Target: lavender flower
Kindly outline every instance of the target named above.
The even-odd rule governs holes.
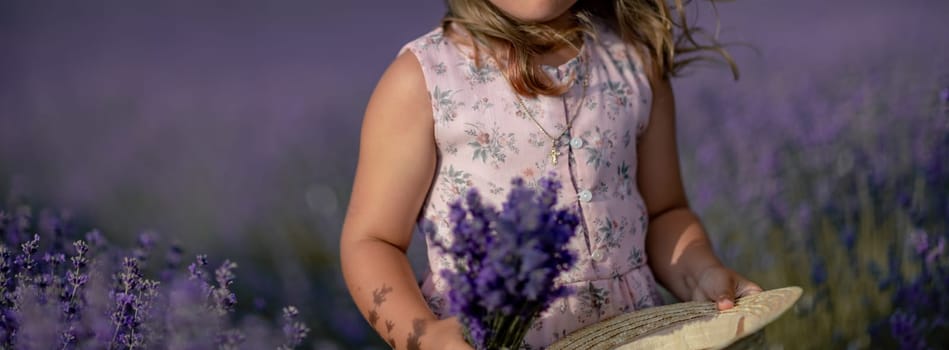
[[[75,344],[77,338],[76,329],[73,323],[78,320],[81,312],[82,300],[80,289],[88,283],[89,277],[85,270],[88,264],[88,260],[86,256],[88,252],[88,247],[84,241],[77,241],[72,244],[77,254],[70,258],[72,268],[66,272],[66,276],[67,286],[63,289],[62,296],[62,311],[66,328],[63,332],[61,339],[63,348],[67,348],[71,344]]]
[[[927,348],[925,340],[920,333],[920,327],[916,316],[901,311],[897,311],[889,318],[892,334],[899,342],[901,349],[908,350],[923,350]]]
[[[945,237],[940,236],[937,240],[936,246],[931,249],[925,256],[925,260],[927,264],[931,264],[935,263],[937,259],[943,255],[945,248],[946,240],[945,242]]]
[[[85,239],[91,246],[96,248],[103,247],[108,243],[100,231],[96,229],[90,231],[85,235]]]
[[[118,274],[118,285],[112,296],[115,308],[112,313],[112,322],[115,328],[110,348],[118,344],[130,349],[135,348],[141,348],[147,345],[144,340],[142,326],[149,315],[157,293],[158,282],[144,278],[140,272],[137,259],[130,257],[123,258],[122,269]]]
[[[235,277],[233,271],[237,266],[237,264],[226,259],[219,268],[215,270],[215,279],[218,285],[212,288],[211,292],[212,302],[212,310],[221,316],[225,315],[232,311],[237,302],[235,294],[228,289],[233,282]]]
[[[189,265],[188,269],[191,277],[189,278],[206,282],[206,273],[203,268],[207,265],[207,256],[202,254],[196,256],[196,261]]]
[[[17,257],[17,262],[20,266],[21,271],[27,275],[31,273],[37,268],[33,257],[36,253],[39,247],[39,236],[37,233],[32,240],[26,242],[21,245],[22,254]]]
[[[145,231],[140,233],[137,241],[138,245],[132,252],[133,257],[141,262],[143,262],[147,260],[151,251],[155,245],[155,240],[154,236],[155,234],[151,231]]]
[[[567,210],[555,209],[557,192],[560,188],[560,183],[550,178],[539,179],[539,190],[528,188],[520,178],[514,178],[507,199],[499,212],[490,205],[483,204],[477,189],[468,190],[464,198],[451,204],[450,219],[453,225],[451,244],[436,236],[430,223],[423,226],[435,246],[453,258],[456,263],[453,270],[440,271],[451,287],[448,297],[450,313],[458,315],[465,327],[470,340],[478,349],[517,348],[521,345],[532,320],[551,305],[554,300],[569,294],[568,288],[555,282],[559,275],[570,268],[576,259],[567,244],[575,234],[579,219]]]
[[[238,349],[243,342],[244,344],[246,337],[242,331],[238,329],[228,329],[218,334],[217,339],[217,348],[223,350],[229,350]]]
[[[0,349],[122,349],[229,349],[274,348],[291,349],[301,345],[310,329],[295,319],[298,313],[294,307],[286,309],[282,328],[277,331],[266,330],[259,324],[252,332],[258,338],[248,344],[245,329],[230,325],[237,299],[231,289],[234,282],[236,263],[226,260],[214,272],[214,285],[205,269],[208,264],[207,256],[199,255],[187,274],[174,270],[180,261],[181,248],[173,244],[166,268],[168,284],[161,283],[146,276],[143,267],[156,242],[154,233],[147,232],[139,237],[138,245],[126,257],[115,260],[119,255],[115,247],[111,247],[96,229],[85,235],[87,239],[74,241],[69,253],[53,244],[43,245],[50,251],[41,251],[41,235],[32,235],[32,239],[18,242],[19,252],[9,249],[10,241],[0,242]],[[47,228],[59,231],[53,239],[67,239],[69,226],[63,219],[45,216]],[[11,225],[21,232],[28,232],[29,226],[20,221],[14,222],[3,212],[0,229],[4,233],[12,232]],[[5,234],[4,239],[15,237]],[[21,208],[20,213],[29,213]]]
[[[286,342],[278,347],[279,350],[288,350],[293,349],[300,345],[305,337],[309,333],[310,329],[296,319],[299,317],[299,312],[294,306],[288,306],[283,309],[282,317],[283,323],[282,331]]]
[[[910,243],[914,250],[917,255],[923,255],[929,248],[929,238],[926,232],[922,230],[915,230],[910,233],[909,239]]]
[[[15,264],[13,257],[13,253],[5,246],[7,245],[0,244],[0,306],[5,307],[10,307],[11,303],[9,299],[9,292],[15,285],[15,279],[13,275]],[[0,322],[3,322],[3,318],[0,316]]]

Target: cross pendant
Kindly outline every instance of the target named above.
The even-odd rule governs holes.
[[[558,156],[562,153],[557,149],[556,145],[553,145],[550,151],[550,156],[552,165],[557,165],[558,160]]]

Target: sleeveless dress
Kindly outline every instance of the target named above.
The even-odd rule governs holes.
[[[512,88],[492,59],[483,53],[480,68],[474,64],[472,49],[448,39],[442,28],[437,28],[406,44],[399,52],[411,51],[420,62],[432,105],[435,126],[434,137],[437,147],[437,167],[430,190],[419,215],[435,223],[437,236],[450,236],[449,203],[459,198],[472,186],[478,189],[484,199],[501,208],[513,177],[522,177],[529,186],[535,186],[538,178],[553,172],[563,185],[558,200],[558,207],[570,207],[581,217],[577,235],[569,244],[579,257],[577,263],[559,282],[572,285],[576,291],[573,295],[558,300],[536,320],[526,339],[526,349],[541,349],[575,330],[622,313],[658,305],[660,301],[653,275],[647,264],[645,245],[648,215],[636,182],[637,140],[647,125],[652,99],[651,89],[643,68],[643,61],[633,47],[604,25],[598,23],[595,35],[585,35],[581,51],[588,63],[582,64],[578,56],[557,67],[543,66],[543,70],[558,82],[570,82],[573,73],[587,74],[588,86],[578,114],[574,115],[581,100],[582,84],[573,84],[566,94],[554,97],[523,98],[525,106],[551,136],[559,135],[567,124],[567,114],[574,119],[571,129],[562,138],[559,159],[554,165],[550,157],[551,141],[520,108]],[[430,271],[420,287],[430,307],[438,317],[447,317],[447,284],[437,272],[450,267],[450,261],[427,242]],[[455,25],[455,32],[464,35],[464,29]]]

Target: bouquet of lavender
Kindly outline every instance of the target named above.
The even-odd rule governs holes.
[[[501,211],[482,203],[479,193],[473,188],[464,197],[464,207],[461,198],[452,204],[450,217],[453,227],[451,243],[440,240],[429,225],[426,230],[435,246],[454,259],[454,270],[444,270],[440,273],[449,282],[451,289],[448,298],[450,313],[458,316],[466,331],[469,342],[479,349],[519,349],[534,318],[549,307],[554,300],[571,293],[567,287],[555,284],[555,278],[571,267],[577,257],[567,247],[567,243],[574,235],[579,221],[577,216],[566,210],[555,210],[556,194],[562,185],[551,178],[539,179],[539,192],[527,187],[519,177],[512,180],[513,186]]]

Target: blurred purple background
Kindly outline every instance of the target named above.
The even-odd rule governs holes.
[[[0,10],[0,185],[88,213],[115,235],[149,227],[193,238],[195,244],[243,244],[242,240],[215,241],[218,233],[240,238],[249,227],[269,224],[276,214],[305,217],[318,222],[319,234],[331,246],[340,224],[355,163],[361,113],[376,80],[402,44],[432,28],[445,10],[441,1],[143,1],[3,1]],[[776,72],[791,71],[813,74],[833,74],[822,69],[836,61],[871,61],[890,56],[922,54],[949,46],[945,20],[949,2],[932,0],[881,1],[751,0],[720,4],[723,40],[749,42],[763,54],[739,46],[732,49],[744,76],[735,84],[723,68],[698,70],[694,78],[677,80],[681,118],[688,122],[692,94],[711,84],[724,91],[754,85]],[[703,21],[711,18],[708,8],[703,8]]]
[[[245,262],[241,270],[275,271],[285,298],[299,304],[324,286],[322,282],[298,283],[311,277],[312,265],[335,271],[336,246],[354,171],[362,113],[375,82],[403,44],[435,27],[445,8],[441,1],[173,1],[123,1],[117,0],[49,1],[8,0],[0,2],[0,193],[71,209],[117,241],[130,241],[137,231],[148,228],[183,241],[190,251],[203,251]],[[756,87],[779,76],[806,79],[833,75],[849,65],[888,70],[892,61],[928,62],[933,66],[947,63],[949,0],[797,0],[742,0],[720,5],[723,41],[748,43],[760,52],[737,46],[730,49],[742,71],[741,81],[733,82],[725,68],[693,70],[696,74],[675,81],[681,129],[722,116],[705,109],[709,96],[730,96],[740,105],[754,103]],[[709,28],[712,13],[703,6],[700,20]],[[694,158],[696,150],[683,148],[683,158]]]
[[[274,209],[310,210],[322,219],[337,222],[347,193],[341,191],[353,172],[361,112],[374,83],[402,42],[427,29],[441,15],[441,5],[424,2],[358,4],[346,2],[285,1],[135,1],[5,1],[0,6],[3,44],[0,131],[0,177],[30,194],[72,207],[124,213],[101,221],[120,233],[148,226],[185,235],[213,236],[215,232],[240,231],[271,216]]]

